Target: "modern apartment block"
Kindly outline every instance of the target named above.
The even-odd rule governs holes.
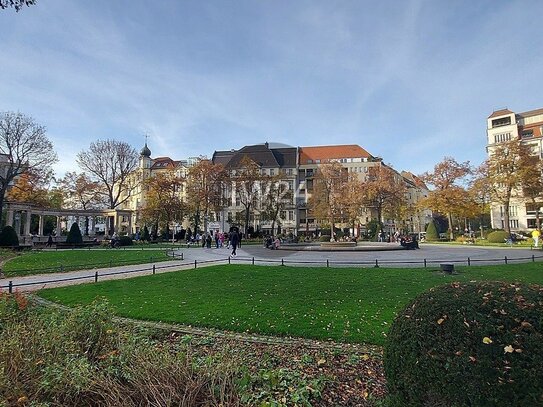
[[[508,109],[500,109],[492,113],[487,120],[487,153],[490,154],[493,146],[500,143],[516,139],[520,140],[525,144],[531,146],[533,152],[543,159],[543,109],[539,109],[520,113],[515,113]],[[520,192],[516,191],[516,196],[512,198],[509,210],[510,220],[510,226],[512,230],[527,230],[536,228],[536,209],[543,207],[543,201],[535,205],[519,196]],[[491,204],[491,220],[493,228],[505,228],[504,219],[504,207],[498,204]]]

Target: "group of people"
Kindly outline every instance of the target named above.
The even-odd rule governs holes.
[[[213,231],[206,233],[204,237],[197,232],[194,236],[188,235],[186,239],[188,245],[195,243],[196,244],[201,244],[205,248],[212,248],[213,241],[216,249],[224,247],[228,249],[232,248],[232,251],[230,257],[236,256],[237,255],[236,251],[238,247],[241,247],[241,243],[242,237],[241,233],[234,229],[230,232],[217,232],[213,233]]]
[[[280,248],[281,241],[278,236],[274,238],[274,237],[270,235],[265,240],[265,247],[269,249],[276,250]]]

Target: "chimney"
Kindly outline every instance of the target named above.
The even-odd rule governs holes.
[[[269,148],[269,144],[266,140],[265,145],[265,146],[268,150]]]

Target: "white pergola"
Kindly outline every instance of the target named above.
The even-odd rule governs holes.
[[[30,203],[18,202],[7,202],[4,206],[6,210],[6,225],[13,226],[16,218],[21,220],[26,217],[24,224],[24,230],[21,231],[21,222],[15,228],[17,235],[21,237],[32,236],[30,232],[31,216],[35,215],[39,217],[38,236],[43,236],[44,220],[44,216],[53,216],[57,218],[56,226],[57,236],[60,235],[61,223],[63,217],[73,217],[78,225],[80,218],[89,218],[89,235],[95,236],[95,227],[97,218],[106,218],[106,233],[107,235],[108,220],[113,217],[113,231],[119,234],[122,223],[127,224],[127,229],[128,233],[132,233],[132,219],[133,211],[121,209],[88,210],[76,209],[57,209],[40,207]],[[122,221],[127,217],[127,221]]]

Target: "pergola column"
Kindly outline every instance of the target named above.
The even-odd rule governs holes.
[[[29,210],[27,210],[26,214],[26,218],[24,230],[24,234],[25,236],[29,236],[30,234],[30,230],[31,218],[32,212]]]
[[[43,236],[44,222],[44,215],[40,214],[39,217],[39,221],[38,234],[39,236]]]
[[[61,216],[59,215],[57,215],[56,230],[56,236],[61,236]]]
[[[14,216],[14,211],[11,209],[10,208],[7,212],[7,221],[6,225],[8,226],[12,226],[13,228]]]
[[[132,230],[132,214],[129,214],[128,217],[128,235],[131,236],[133,231]]]

